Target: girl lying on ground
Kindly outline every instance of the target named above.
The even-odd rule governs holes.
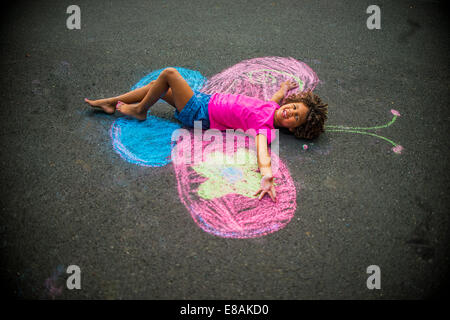
[[[194,121],[202,121],[202,129],[241,129],[245,132],[249,129],[254,129],[257,149],[258,166],[262,175],[261,188],[254,194],[261,200],[266,193],[275,201],[276,195],[271,166],[271,161],[268,151],[268,145],[273,141],[275,128],[286,129],[301,139],[314,139],[324,131],[324,124],[327,119],[328,105],[322,102],[318,96],[309,91],[292,94],[285,98],[286,93],[298,85],[292,81],[283,82],[279,90],[275,93],[270,101],[263,101],[255,98],[237,94],[225,94],[217,93],[210,95],[193,90],[175,68],[166,68],[160,74],[157,79],[145,86],[119,96],[105,99],[94,100],[84,99],[92,107],[100,108],[108,114],[112,114],[117,110],[124,114],[140,120],[146,120],[148,109],[161,98],[172,106],[176,108],[175,117],[185,125],[194,128]]]

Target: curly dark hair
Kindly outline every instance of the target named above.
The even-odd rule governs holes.
[[[325,121],[328,119],[328,104],[322,102],[321,98],[319,97],[310,90],[306,90],[308,91],[300,92],[295,94],[291,94],[283,100],[283,105],[291,103],[300,102],[304,103],[309,109],[309,111],[306,117],[306,121],[301,125],[295,128],[294,129],[293,133],[296,138],[303,139],[314,139],[318,137],[324,130]]]

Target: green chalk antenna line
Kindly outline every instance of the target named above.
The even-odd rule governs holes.
[[[348,130],[330,129],[332,130],[327,130],[327,132],[341,132],[356,133],[373,136],[384,140],[392,144],[394,147],[398,145],[397,144],[391,140],[385,137],[372,133],[362,131],[352,130]]]
[[[384,125],[369,127],[353,127],[343,126],[329,125],[325,126],[327,132],[339,132],[356,133],[364,135],[368,135],[376,137],[386,141],[393,145],[395,147],[399,146],[398,145],[398,144],[391,140],[383,136],[368,132],[362,131],[359,130],[374,130],[379,129],[386,128],[392,125],[396,120],[398,116],[394,115],[390,122]]]
[[[390,122],[384,125],[377,126],[371,127],[356,127],[340,126],[330,125],[326,125],[325,128],[337,128],[341,129],[358,130],[372,130],[386,128],[393,124],[396,121],[397,117],[398,116],[394,115]],[[329,130],[327,131],[331,131],[333,130]]]

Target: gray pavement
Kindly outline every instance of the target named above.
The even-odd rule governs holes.
[[[441,1],[375,1],[381,7],[381,30],[366,29],[367,8],[373,1],[100,1],[75,1],[81,7],[81,30],[66,29],[66,9],[73,1],[14,1],[2,14],[1,51],[1,186],[0,245],[3,294],[20,299],[421,299],[436,295],[448,269],[449,192],[448,139],[449,74],[448,61],[448,18]],[[243,240],[218,238],[199,229],[178,197],[176,179],[172,164],[159,168],[145,168],[124,161],[113,151],[108,130],[116,117],[92,111],[82,102],[84,97],[107,97],[127,90],[148,72],[168,66],[178,66],[200,71],[207,78],[243,60],[263,56],[290,56],[310,64],[322,81],[315,91],[329,104],[329,124],[368,128],[391,120],[390,108],[402,113],[393,126],[375,132],[404,146],[403,154],[394,154],[388,142],[370,136],[333,132],[324,133],[307,153],[300,149],[304,142],[283,134],[280,139],[280,155],[294,179],[297,190],[297,210],[292,221],[284,229],[262,238]],[[82,289],[65,289],[66,268],[75,263],[82,271]],[[381,290],[367,290],[367,266],[378,265],[381,270]],[[172,107],[158,102],[154,111],[162,117],[172,118]]]

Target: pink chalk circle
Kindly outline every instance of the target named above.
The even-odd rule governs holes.
[[[396,109],[391,109],[391,113],[396,116],[401,116],[399,112],[400,111],[394,110]]]
[[[303,91],[309,89],[313,90],[319,81],[315,72],[305,63],[297,60],[291,57],[279,57],[271,56],[245,60],[211,77],[200,91],[210,94],[217,93],[241,94],[258,98],[262,100],[269,100],[280,87],[281,83],[287,80],[292,80],[298,83],[298,87],[291,90],[286,94],[288,95],[297,91]]]
[[[191,215],[196,224],[206,232],[223,238],[251,238],[260,237],[277,231],[285,227],[294,216],[296,209],[296,188],[288,170],[276,154],[272,153],[272,163],[277,169],[274,173],[277,202],[273,202],[267,194],[261,201],[254,195],[260,186],[261,175],[258,171],[255,148],[251,146],[252,137],[247,141],[237,140],[231,146],[225,142],[225,134],[218,131],[214,139],[203,141],[193,134],[195,130],[185,130],[185,135],[177,141],[172,153],[172,158],[177,180],[179,197]]]

